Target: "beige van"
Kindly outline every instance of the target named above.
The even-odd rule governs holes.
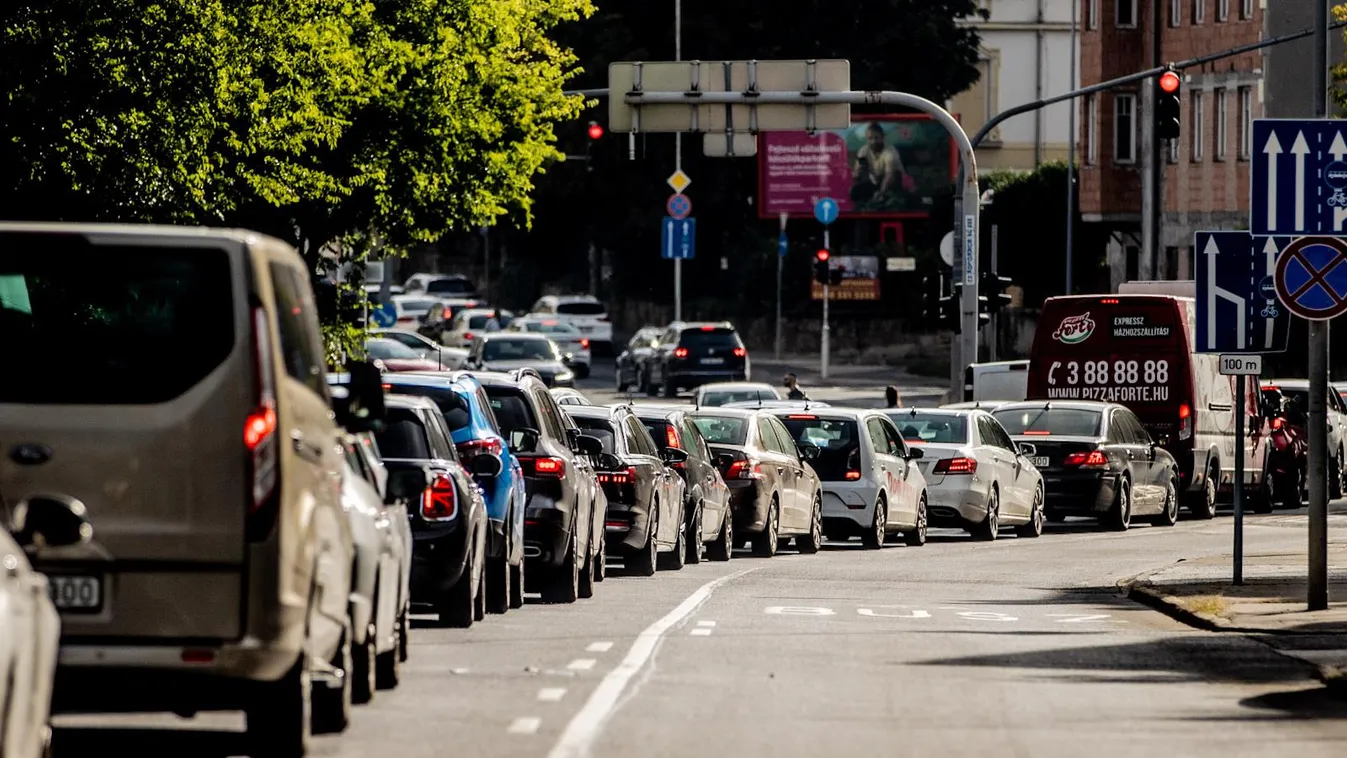
[[[338,420],[357,433],[369,427],[370,416],[353,419],[353,407],[383,410],[376,370],[364,363],[351,368],[362,378],[334,408],[324,376],[324,354],[308,272],[299,254],[276,239],[244,231],[168,227],[2,223],[0,227],[0,332],[6,370],[0,373],[0,490],[10,504],[44,495],[72,499],[91,527],[90,539],[67,547],[29,546],[35,568],[48,574],[63,626],[53,707],[59,712],[243,710],[253,756],[303,756],[311,732],[344,730],[350,709],[349,644],[352,540],[340,500],[342,456]]]

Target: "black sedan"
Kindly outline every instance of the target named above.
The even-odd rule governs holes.
[[[1126,530],[1134,517],[1143,517],[1155,525],[1172,526],[1177,520],[1179,467],[1174,457],[1153,440],[1132,411],[1122,405],[1089,401],[1028,401],[1001,405],[991,413],[1042,473],[1045,490],[1044,510],[1048,521],[1060,522],[1067,516],[1091,516],[1115,530]]]
[[[486,334],[474,340],[469,354],[464,364],[464,369],[508,372],[525,368],[533,369],[548,387],[573,387],[576,376],[555,343],[545,335],[525,332],[495,332]]]

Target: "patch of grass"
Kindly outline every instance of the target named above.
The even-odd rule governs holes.
[[[1223,597],[1219,595],[1199,595],[1189,597],[1175,598],[1176,602],[1187,611],[1203,616],[1225,618],[1229,608],[1229,602]]]

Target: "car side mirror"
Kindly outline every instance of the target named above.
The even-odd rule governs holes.
[[[89,542],[93,536],[94,530],[87,518],[87,508],[80,500],[64,495],[35,495],[17,504],[12,513],[11,532],[21,547],[65,547]]]
[[[818,446],[811,444],[800,444],[797,448],[799,454],[802,459],[808,461],[812,461],[817,459],[822,451]]]
[[[908,447],[906,458],[909,460],[916,460],[924,458],[924,450],[915,448]]]
[[[530,453],[536,451],[540,438],[540,431],[530,428],[518,428],[509,431],[509,443],[511,451],[517,453]]]
[[[623,461],[614,454],[600,452],[595,455],[596,465],[600,470],[609,471],[615,471],[624,468]]]
[[[472,458],[469,465],[469,468],[473,476],[479,478],[493,478],[499,475],[503,469],[500,459],[493,455],[477,455]]]
[[[1020,454],[1029,457],[1036,456],[1037,453],[1036,446],[1031,443],[1022,442],[1017,445]]]
[[[575,435],[573,446],[576,452],[591,456],[597,456],[603,453],[602,441],[595,437],[581,434]]]
[[[333,408],[338,424],[350,432],[356,434],[380,429],[386,416],[381,368],[374,362],[364,361],[348,361],[346,370],[350,377],[350,383],[344,387],[345,393],[333,393]]]
[[[665,463],[672,464],[684,463],[688,460],[689,456],[687,451],[673,447],[665,447],[661,452],[661,458]]]

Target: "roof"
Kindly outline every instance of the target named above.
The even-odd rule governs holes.
[[[879,412],[875,409],[852,408],[846,407],[839,408],[827,407],[820,407],[816,404],[811,403],[809,408],[777,407],[770,408],[764,407],[763,410],[777,416],[803,414],[834,418],[839,417],[844,417],[856,419]]]
[[[718,406],[716,407],[704,408],[691,410],[688,414],[694,417],[711,416],[719,416],[739,418],[750,418],[760,412],[755,408],[737,408],[726,406]]]
[[[438,412],[438,405],[432,400],[423,396],[409,395],[390,394],[385,396],[385,407],[403,409],[426,408]]]
[[[893,408],[883,409],[879,411],[891,417],[907,415],[912,416],[927,414],[966,417],[987,412],[980,408],[970,407],[959,407],[945,406],[933,407]]]
[[[523,340],[546,341],[551,341],[547,334],[530,332],[501,330],[486,333],[480,336],[480,339],[500,339],[507,338]]]
[[[1029,408],[1041,408],[1049,405],[1055,408],[1101,411],[1108,408],[1125,407],[1119,404],[1101,401],[1075,400],[1038,400],[1028,400],[1011,402],[998,406],[995,411],[1024,407]]]
[[[772,393],[776,393],[776,386],[762,382],[745,382],[718,382],[703,384],[698,387],[699,392],[724,390],[729,391],[737,390],[760,389],[765,389]]]
[[[546,300],[554,300],[558,302],[592,302],[599,303],[600,301],[595,296],[588,294],[569,294],[565,295],[551,295],[545,296],[539,299]]]
[[[689,406],[681,405],[645,404],[634,404],[630,406],[633,413],[639,418],[657,417],[666,418],[670,415],[680,412],[691,412],[695,409]]]
[[[685,322],[673,322],[668,327],[686,330],[689,329],[700,329],[706,327],[734,330],[733,323],[726,321],[689,321]]]
[[[828,403],[823,401],[801,400],[761,400],[759,401],[740,401],[729,403],[719,407],[726,408],[771,410],[786,409],[795,409],[806,410],[816,408],[828,408],[832,406]]]
[[[609,419],[621,409],[625,408],[625,406],[601,406],[585,405],[583,406],[567,406],[566,411],[569,415],[590,418],[596,418]]]

